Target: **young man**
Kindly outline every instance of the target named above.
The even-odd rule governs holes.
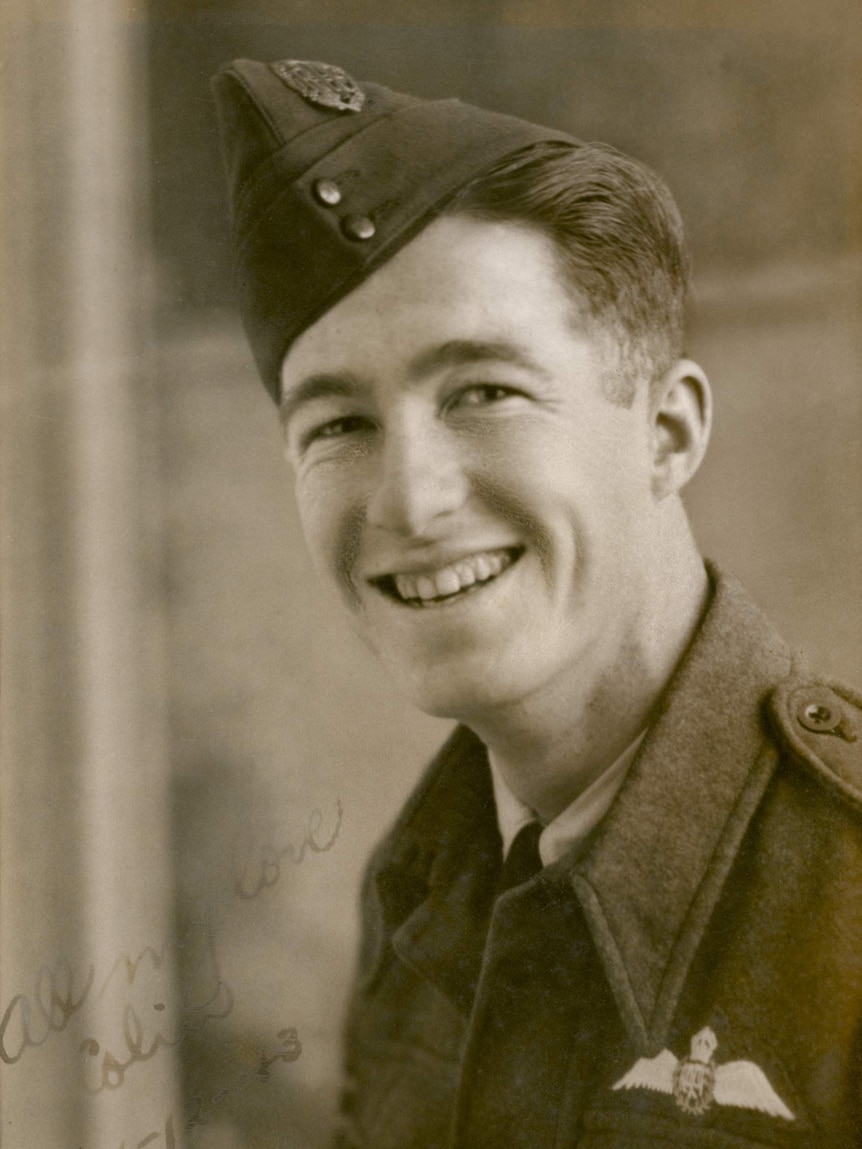
[[[363,949],[348,1023],[344,1142],[380,1149],[458,1147],[842,1145],[862,1142],[862,764],[859,699],[810,676],[735,582],[701,560],[679,496],[706,451],[712,402],[704,372],[682,355],[686,260],[681,222],[668,190],[650,171],[610,149],[453,101],[426,102],[353,80],[337,68],[303,61],[236,62],[216,79],[234,222],[240,307],[263,378],[280,410],[306,538],[317,565],[338,586],[348,617],[420,708],[461,722],[371,861],[363,893]]]

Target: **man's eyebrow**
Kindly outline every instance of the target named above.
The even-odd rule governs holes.
[[[279,415],[282,426],[286,426],[299,407],[318,399],[336,397],[352,397],[363,389],[359,380],[351,373],[320,373],[305,377],[297,383],[286,387],[279,406]]]
[[[526,350],[506,341],[481,341],[459,339],[448,341],[421,353],[413,359],[407,371],[412,379],[419,380],[441,369],[481,362],[496,361],[516,366],[545,375],[546,371]]]
[[[408,365],[407,374],[412,380],[418,381],[440,370],[450,367],[493,361],[509,364],[544,375],[546,371],[527,351],[510,342],[455,339],[432,347],[418,354]],[[279,414],[282,426],[286,426],[298,408],[314,400],[336,396],[352,397],[365,389],[361,380],[350,372],[338,373],[325,372],[308,376],[286,388],[280,403]]]

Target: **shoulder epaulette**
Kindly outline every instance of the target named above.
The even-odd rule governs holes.
[[[771,709],[780,734],[791,749],[823,779],[857,804],[862,805],[862,697],[844,686],[811,679],[804,680],[795,677],[786,680],[775,689],[770,700]]]

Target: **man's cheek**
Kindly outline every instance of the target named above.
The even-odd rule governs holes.
[[[325,502],[306,491],[297,490],[297,503],[302,531],[306,546],[315,568],[320,576],[333,577],[333,556],[336,549],[333,541],[336,535],[333,512],[328,509]]]
[[[357,562],[361,549],[365,516],[364,506],[354,503],[345,507],[340,502],[323,498],[319,494],[299,500],[300,520],[307,547],[318,574],[337,584],[339,591],[355,603],[358,599],[356,580]]]

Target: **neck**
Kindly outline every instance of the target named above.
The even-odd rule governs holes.
[[[466,722],[487,745],[489,754],[509,788],[546,822],[557,816],[618,758],[648,725],[653,709],[699,625],[708,597],[708,578],[690,535],[688,544],[672,566],[664,566],[650,599],[650,608],[638,615],[638,625],[613,652],[592,666],[579,666],[563,680],[553,682],[515,706]]]

